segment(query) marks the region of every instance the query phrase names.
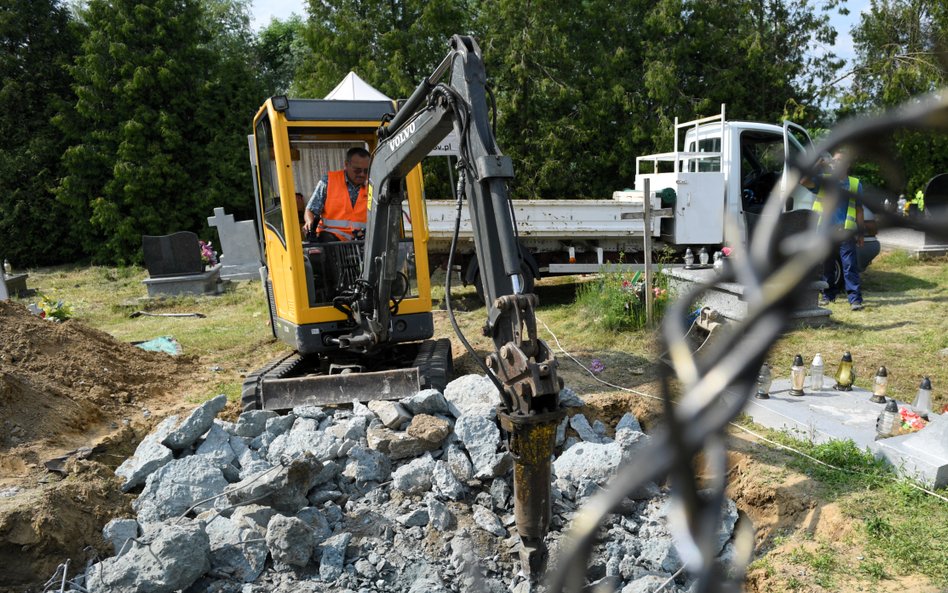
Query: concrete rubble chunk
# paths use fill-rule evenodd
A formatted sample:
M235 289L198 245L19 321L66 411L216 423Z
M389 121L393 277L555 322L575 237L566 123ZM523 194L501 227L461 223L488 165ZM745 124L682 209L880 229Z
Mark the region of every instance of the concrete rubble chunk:
M480 528L487 532L499 537L506 537L507 533L503 526L502 522L491 510L479 505L474 505L473 510L473 515L474 523Z
M213 423L203 440L194 453L198 455L207 457L211 459L221 467L232 463L236 458L236 454L230 443L232 437L221 427Z
M391 473L391 464L389 458L380 452L359 446L355 446L349 451L348 458L342 474L347 477L359 483L372 482L380 482L387 480Z
M625 413L617 424L615 430L617 432L624 429L632 430L638 432L643 432L641 425L635 415L631 413Z
M197 408L162 440L162 444L174 450L180 451L189 447L210 429L217 414L223 410L227 403L227 398L226 394L221 394L204 403Z
M568 387L564 387L559 394L559 399L561 404L566 407L581 407L585 406L585 402L580 397L574 390Z
M195 508L198 512L225 505L223 497L207 500L220 494L229 486L220 469L212 459L195 455L171 461L148 477L146 484L141 494L131 505L138 514L138 520L143 523L163 521L181 515L198 502L203 501Z
M586 418L583 414L576 414L570 418L570 425L584 442L593 443L601 443L602 441L601 437L596 433Z
M430 415L422 413L413 417L407 431L409 435L416 437L435 444L440 445L451 432L451 425L448 420Z
M365 438L366 432L367 416L354 416L342 420L329 427L326 432L339 439L359 441Z
M443 460L438 460L434 465L431 475L433 485L438 494L443 497L455 501L463 499L466 493L466 487L455 475L451 470L447 462Z
M617 443L600 444L594 443L580 443L564 451L553 463L556 476L577 484L585 480L592 480L603 485L615 472L622 461L622 451Z
M210 541L210 556L211 570L232 579L247 583L255 581L264 570L268 553L267 544L263 541L262 534L256 528L222 516L218 516L208 521L206 530Z
M418 494L429 491L432 486L432 480L435 469L435 462L429 453L411 461L395 470L392 474L392 487L400 491L410 494Z
M303 567L308 564L313 554L315 544L313 538L311 528L298 518L281 515L275 515L269 522L266 535L266 545L275 563Z
M429 514L427 510L423 509L415 509L396 517L396 521L403 526L408 527L424 526L428 524L429 520Z
M427 389L419 392L413 396L400 400L400 403L413 415L423 414L434 415L450 413L448 403L444 396L440 391L433 389Z
M340 453L344 454L341 445L342 441L324 432L298 429L303 422L299 419L292 429L287 433L277 436L269 446L267 450L267 460L272 464L278 464L283 457L293 458L307 453L324 462L340 457Z
M116 556L129 552L133 543L128 541L134 538L137 538L139 534L139 524L135 519L125 518L116 518L108 522L103 529L102 534L104 539L110 543Z
M437 530L443 532L452 528L455 523L455 517L444 503L433 496L429 496L426 500L429 518L429 524Z
M231 505L238 505L251 502L272 507L278 511L293 514L308 505L307 495L323 467L321 462L311 455L305 454L293 460L285 467L276 467L248 477L228 488L226 498Z
M350 540L353 534L347 532L343 532L325 540L321 545L322 554L320 562L319 571L320 577L322 581L331 583L336 581L344 571L345 553Z
M291 413L284 416L271 417L266 420L264 433L270 435L271 439L285 433L291 429L298 417Z
M368 418L368 419L375 418L375 414L364 404L356 399L352 401L352 414L355 416L360 416Z
M646 448L652 438L644 433L628 429L618 430L615 436L615 444L619 447L623 461L628 462L632 460L635 456Z
M378 400L368 402L368 408L375 413L384 425L391 429L398 429L406 422L410 421L412 416L403 406L396 402L384 400Z
M462 415L471 414L493 418L496 414L496 406L501 403L500 396L494 383L485 375L470 374L458 378L450 382L444 390L444 396L448 403L448 407L452 415L459 419Z
M498 509L506 509L512 493L510 487L504 479L498 478L491 482L490 493L494 507Z
M170 416L163 421L149 434L140 442L133 456L125 460L114 472L124 480L121 488L122 492L127 492L139 485L144 483L148 476L173 459L173 451L161 443L177 424L178 416Z
M566 430L569 425L569 417L565 415L558 425L556 430L555 439L555 447L562 447L566 440Z
M108 559L93 566L87 575L85 587L92 593L138 593L144 591L152 593L170 593L188 588L210 568L210 543L203 522L187 522L183 524L175 523L163 524L142 537L143 546L136 545L124 555Z
M240 436L254 438L262 434L266 429L266 424L267 420L279 416L276 412L269 410L250 410L242 413L239 417L235 429L235 435Z
M313 531L314 542L318 544L327 538L332 535L332 530L326 517L326 514L319 509L314 507L305 507L298 512L295 516L311 527Z
M296 406L292 410L292 414L298 418L314 419L318 422L326 417L326 414L321 407L310 405Z
M670 575L648 574L635 579L624 587L620 593L651 593L655 591L665 583ZM672 591L675 589L670 590L666 587L665 591Z
M369 447L388 456L392 461L419 456L426 452L437 449L438 445L410 435L406 432L395 431L379 426L367 429L367 440Z
M500 457L497 453L497 448L501 442L500 431L492 419L483 416L473 415L462 415L455 424L455 432L458 437L470 455L474 470L474 477L480 479L493 477Z
M239 506L234 510L230 518L233 522L239 526L254 529L261 536L265 534L269 522L276 513L276 511L270 507L257 504L246 504L248 505Z
M467 482L473 478L473 466L470 459L460 446L455 444L448 447L445 452L445 460L454 475L462 482Z

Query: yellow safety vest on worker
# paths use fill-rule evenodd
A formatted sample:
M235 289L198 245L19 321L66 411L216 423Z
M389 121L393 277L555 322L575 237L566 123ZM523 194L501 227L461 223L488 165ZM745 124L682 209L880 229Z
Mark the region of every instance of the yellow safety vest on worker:
M844 227L845 230L857 230L856 207L856 201L854 196L858 191L860 182L858 178L848 176L849 188L850 193L854 195L849 198ZM820 222L822 218L823 211L822 198L826 196L824 188L827 181L831 181L832 177L825 177L815 198L812 206L812 210L820 214Z
M920 188L916 193L912 203L916 204L917 208L918 208L919 212L923 212L925 207L924 202L924 193Z

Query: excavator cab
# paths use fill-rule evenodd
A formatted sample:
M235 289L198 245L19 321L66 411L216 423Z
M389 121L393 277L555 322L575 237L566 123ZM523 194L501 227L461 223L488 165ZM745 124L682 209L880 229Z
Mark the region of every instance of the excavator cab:
M253 157L256 180L259 238L266 257L265 283L274 335L302 355L337 351L336 336L351 331L354 322L344 309L333 304L335 299L357 283L362 271L364 240L321 242L302 236L303 210L321 176L342 168L347 150L355 146L374 152L379 126L396 111L393 102L382 101L290 100L282 96L268 99L254 118ZM393 312L391 342L408 342L430 338L433 332L427 250L427 219L424 209L421 165L405 176L406 193L397 258L398 279L389 306Z

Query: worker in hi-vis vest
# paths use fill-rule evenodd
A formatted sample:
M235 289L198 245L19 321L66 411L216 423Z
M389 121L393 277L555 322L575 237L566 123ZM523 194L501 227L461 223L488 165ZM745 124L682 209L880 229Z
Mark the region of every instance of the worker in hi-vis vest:
M830 216L830 224L846 231L846 238L840 243L838 253L842 266L843 280L851 310L857 311L863 308L857 252L857 247L863 246L864 218L863 207L855 196L862 193L862 184L858 178L848 176L848 156L845 151L836 151L828 164L830 173L819 177L804 179L802 184L816 194L812 209L820 214L820 221L827 215L823 207L828 184L839 183L839 188L849 193L848 200L845 193ZM835 301L838 290L834 282L835 253L824 262L823 279L829 285L822 293L820 299L821 306Z
M317 239L322 242L333 241L347 241L364 237L367 217L367 192L366 185L370 162L370 154L364 148L356 147L348 150L343 169L329 172L321 177L317 184L304 212L304 237L316 229Z

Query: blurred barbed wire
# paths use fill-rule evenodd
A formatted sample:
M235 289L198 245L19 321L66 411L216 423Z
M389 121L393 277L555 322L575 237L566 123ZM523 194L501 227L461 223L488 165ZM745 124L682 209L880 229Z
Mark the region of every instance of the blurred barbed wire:
M611 483L579 511L546 582L549 591L574 593L584 589L589 559L602 524L624 499L649 481L668 479L672 491L669 524L684 565L697 579L692 593L725 593L740 590L754 549L754 532L749 520L740 520L735 528L733 564L728 567L716 560L719 528L725 497L727 461L725 440L728 424L741 412L753 392L758 372L773 344L787 328L793 312L810 291L801 289L814 280L815 271L847 235L815 216L800 232L790 232L780 219L788 200L803 178L819 174L823 155L844 147L851 161L874 161L891 187L900 187L901 167L892 142L893 134L909 129L948 133L948 88L883 114L850 120L835 127L820 144L790 163L787 174L770 195L746 251L734 250L731 263L715 281L742 283L748 315L718 339L706 345L698 357L688 349L686 320L696 301L711 284L697 286L668 307L661 329L662 350L666 351L673 366L664 368L661 380L664 423L649 447L619 471ZM890 193L867 187L857 198L875 214L879 228L904 227L948 237L948 204L926 201L926 217L908 218L889 209ZM830 212L851 194L835 184L825 184L824 210ZM676 403L672 372L677 379L680 396Z

